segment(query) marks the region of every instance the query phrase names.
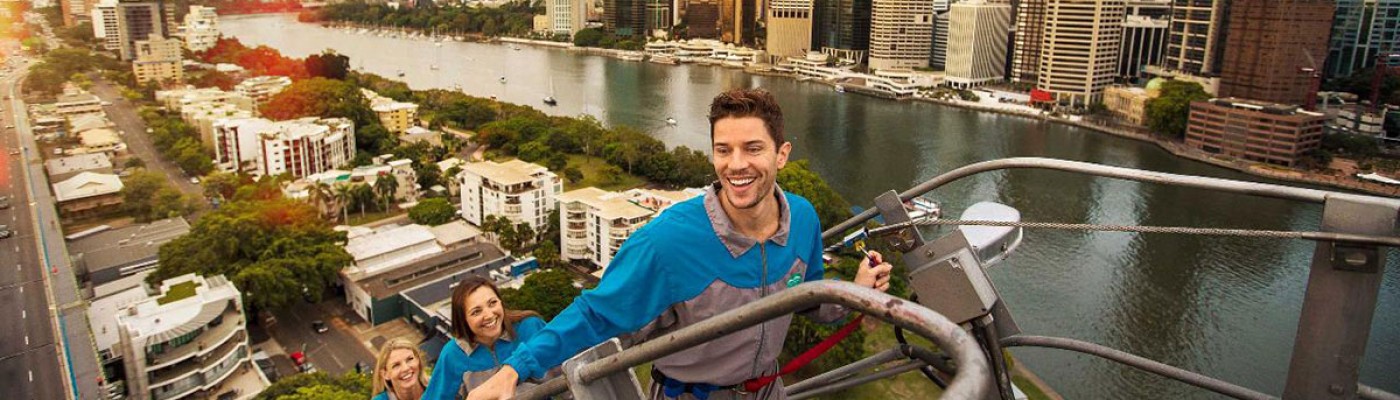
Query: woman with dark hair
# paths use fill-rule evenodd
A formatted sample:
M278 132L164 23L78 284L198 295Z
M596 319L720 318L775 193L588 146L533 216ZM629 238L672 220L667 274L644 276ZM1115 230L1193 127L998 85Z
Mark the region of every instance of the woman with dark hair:
M519 343L529 340L546 325L537 312L506 309L500 299L498 289L489 279L473 276L457 284L453 292L451 311L453 340L443 347L426 391L423 395L422 400L450 400L464 397L466 393L492 376L502 366L501 362L510 356Z

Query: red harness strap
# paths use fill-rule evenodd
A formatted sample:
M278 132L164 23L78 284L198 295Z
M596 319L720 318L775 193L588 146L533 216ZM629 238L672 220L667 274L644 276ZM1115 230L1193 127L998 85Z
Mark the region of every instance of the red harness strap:
M809 364L844 339L858 327L864 316L860 315L843 325L839 330L816 345L790 361L774 374L754 378L744 382L742 386L745 392L753 393L760 390L782 376L790 374Z

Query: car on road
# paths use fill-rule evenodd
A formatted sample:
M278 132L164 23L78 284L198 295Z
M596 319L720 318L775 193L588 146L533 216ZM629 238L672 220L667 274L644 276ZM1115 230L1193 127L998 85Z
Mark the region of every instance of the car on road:
M7 201L2 201L4 202L0 202L0 210L2 210L11 208L11 204Z
M0 239L10 238L14 235L14 231L4 230L0 230Z
M325 333L329 331L328 327L322 320L316 320L311 323L313 330L317 333Z
M188 181L192 184L198 184L200 183L200 179L197 177L191 177Z

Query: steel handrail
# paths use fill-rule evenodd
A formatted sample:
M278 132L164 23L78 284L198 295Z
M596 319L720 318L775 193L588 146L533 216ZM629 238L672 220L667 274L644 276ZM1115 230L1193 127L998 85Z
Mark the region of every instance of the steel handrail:
M1022 157L986 161L967 165L939 175L899 194L900 200L907 201L962 178L986 172L1008 169L1048 169L1143 182L1216 190L1224 192L1313 203L1323 203L1329 198L1343 196L1363 199L1367 201L1397 204L1400 200L1294 187L1282 185L1175 174L1056 159L1032 157ZM847 231L878 215L878 210L871 208L823 232L823 239L839 238Z
M942 395L955 399L981 399L992 389L990 366L976 340L959 326L941 315L918 304L848 282L832 280L821 280L802 284L670 333L650 340L581 367L578 372L578 381L588 383L599 379L724 336L778 317L809 309L822 304L838 304L892 324L929 339L958 364L957 372ZM568 387L564 377L558 377L518 394L520 399L541 399L547 396L564 392Z

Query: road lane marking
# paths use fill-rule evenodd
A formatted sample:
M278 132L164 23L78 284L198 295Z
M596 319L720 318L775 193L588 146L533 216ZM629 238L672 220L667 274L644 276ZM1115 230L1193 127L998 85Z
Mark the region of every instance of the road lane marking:
M27 334L25 337L25 344L26 346L30 345L30 342L29 337Z
M32 370L29 370L28 372L29 382L33 382L33 374Z
M27 319L27 310L22 310L22 319ZM22 291L22 286L21 289Z

